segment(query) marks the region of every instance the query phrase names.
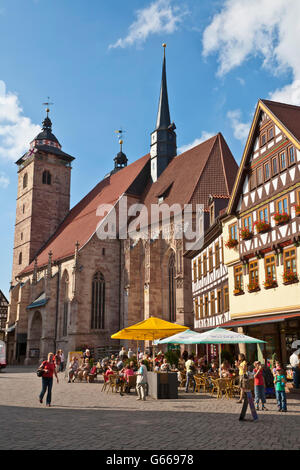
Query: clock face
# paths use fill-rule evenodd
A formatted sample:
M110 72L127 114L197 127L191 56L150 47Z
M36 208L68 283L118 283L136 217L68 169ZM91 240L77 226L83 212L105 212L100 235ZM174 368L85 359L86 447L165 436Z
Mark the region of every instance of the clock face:
M155 157L157 154L157 144L156 144L152 146L150 150L150 153L151 157Z

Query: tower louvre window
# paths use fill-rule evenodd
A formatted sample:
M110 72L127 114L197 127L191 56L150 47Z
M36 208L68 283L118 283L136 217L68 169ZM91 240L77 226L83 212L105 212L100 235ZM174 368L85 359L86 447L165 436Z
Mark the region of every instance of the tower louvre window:
M46 169L43 173L42 178L42 183L45 184L51 185L51 175L49 171L47 170Z

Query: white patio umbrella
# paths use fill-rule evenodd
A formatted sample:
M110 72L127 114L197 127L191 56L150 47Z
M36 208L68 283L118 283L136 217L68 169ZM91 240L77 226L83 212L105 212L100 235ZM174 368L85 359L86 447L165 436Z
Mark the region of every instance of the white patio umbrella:
M219 344L219 363L221 368L221 344L258 343L266 343L266 342L243 334L217 327L217 328L208 331L203 333L199 333L188 330L182 333L177 334L167 338L162 339L157 341L157 344L175 343L188 344Z

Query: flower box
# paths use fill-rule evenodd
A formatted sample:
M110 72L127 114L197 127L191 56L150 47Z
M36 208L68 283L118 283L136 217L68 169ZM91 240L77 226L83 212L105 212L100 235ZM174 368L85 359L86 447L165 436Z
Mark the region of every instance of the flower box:
M276 225L281 225L287 223L289 220L289 215L286 213L275 213L273 217L276 223Z
M238 244L238 240L234 239L229 239L225 244L226 247L230 249L231 249L237 246Z
M248 285L248 292L256 292L260 290L260 288L258 282L250 282Z
M283 275L283 284L286 285L287 285L299 282L298 275L298 274L292 271L286 271Z
M240 231L240 235L243 241L244 240L248 240L252 238L253 236L253 234L249 229L245 228Z
M258 233L262 233L266 232L270 230L270 224L266 222L262 221L258 221L253 225L255 225L257 232Z
M295 207L296 217L300 217L300 204L295 204L294 207Z
M277 281L275 279L271 278L267 278L263 284L265 289L269 289L273 288L278 287Z
M237 289L234 289L233 293L235 296L244 294L244 293L243 289L239 288L235 288Z

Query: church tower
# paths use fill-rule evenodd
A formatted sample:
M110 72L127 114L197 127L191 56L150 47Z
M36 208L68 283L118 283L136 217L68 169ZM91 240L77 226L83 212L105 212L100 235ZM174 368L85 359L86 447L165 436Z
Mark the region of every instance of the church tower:
M75 159L61 150L61 145L52 132L52 123L48 115L50 109L46 109L47 115L42 124L42 130L31 142L29 151L22 156L16 163L18 167L18 185L16 209L16 218L14 240L14 247L12 277L12 284L15 285L15 276L31 263L41 248L56 230L68 213L70 208L70 194L71 162Z
M155 130L151 133L151 147L150 151L151 159L151 172L152 182L156 182L159 177L168 165L172 158L176 156L177 152L176 137L175 131L176 127L174 123L171 123L168 99L166 72L166 63L165 50L166 44L163 44L164 50L162 73L162 78L160 95L156 126Z

